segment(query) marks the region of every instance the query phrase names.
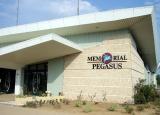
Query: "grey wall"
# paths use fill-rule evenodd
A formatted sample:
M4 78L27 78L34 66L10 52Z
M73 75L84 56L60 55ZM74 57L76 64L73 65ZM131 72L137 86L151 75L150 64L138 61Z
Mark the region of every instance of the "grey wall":
M58 58L48 61L48 76L47 85L47 89L49 92L50 90L52 94L57 96L59 93L60 92L62 92L63 86L63 76L64 66L64 62L63 58Z

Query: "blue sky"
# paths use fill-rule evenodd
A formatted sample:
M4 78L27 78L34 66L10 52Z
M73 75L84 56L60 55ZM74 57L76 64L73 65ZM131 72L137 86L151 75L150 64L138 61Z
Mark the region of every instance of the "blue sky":
M52 19L64 17L69 16L76 15L77 1L78 0L18 0L20 1L19 14L19 24L31 23L34 22ZM151 5L156 2L159 2L160 0L80 0L80 14L81 14L100 11L112 9L122 8L135 7L147 5ZM17 4L17 0L0 0L0 28L16 25L16 14ZM160 4L157 4L156 7L158 16L158 20L160 20Z

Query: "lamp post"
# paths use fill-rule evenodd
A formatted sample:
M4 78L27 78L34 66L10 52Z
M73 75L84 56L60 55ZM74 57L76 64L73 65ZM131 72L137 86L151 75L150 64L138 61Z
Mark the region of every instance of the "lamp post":
M16 25L20 24L19 23L19 0L17 0L17 10L16 21Z
M77 15L79 15L79 0L77 2Z

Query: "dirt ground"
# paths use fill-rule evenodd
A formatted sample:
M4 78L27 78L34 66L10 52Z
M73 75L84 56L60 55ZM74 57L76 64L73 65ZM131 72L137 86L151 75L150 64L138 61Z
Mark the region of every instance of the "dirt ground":
M15 98L14 94L8 94L0 93L0 102L13 101L15 100Z
M113 111L108 111L107 108L108 108L112 105L110 104L108 104L100 103L96 105L94 104L91 105L92 111L93 112L85 113L83 112L83 108L84 106L79 107L75 107L75 103L73 102L68 105L62 104L61 103L61 107L57 108L56 108L52 105L44 105L40 107L34 108L22 107L18 107L6 105L0 105L0 115L33 115L66 115L129 115L129 114L125 112L125 111L121 105L118 105L117 109L116 110L112 112ZM156 110L152 107L148 108L141 112L138 112L135 107L136 106L133 106L135 115L154 115L155 111Z
M94 105L96 104L90 104L92 109L92 112L86 113L83 112L83 110L84 106L80 107L75 107L75 103L73 102L68 105L63 104L62 103L61 108L56 108L51 105L45 105L36 109L41 110L43 110L52 112L56 112L65 113L63 114L67 113L79 115L87 115L85 114L90 115L126 115L129 113L126 113L124 109L121 105L117 105L117 109L114 111L112 111L106 110L112 105L114 104L110 104L106 103L108 104L101 103ZM141 112L137 111L136 112L136 108L135 106L131 106L135 109L134 110L135 115L154 115L155 111L155 108L152 107L148 108Z

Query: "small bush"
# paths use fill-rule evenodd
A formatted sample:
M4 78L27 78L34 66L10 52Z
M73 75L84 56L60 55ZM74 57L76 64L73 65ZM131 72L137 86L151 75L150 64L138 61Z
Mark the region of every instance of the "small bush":
M133 107L131 107L128 105L127 104L124 108L127 113L132 113L134 111Z
M75 103L75 107L81 107L82 104L80 100L79 102L78 99Z
M25 102L27 103L23 106L25 107L36 108L37 107L37 103L34 101L28 101L30 102Z
M99 104L99 102L94 102L95 105Z
M137 111L144 111L144 106L143 105L139 105L136 107Z
M117 107L116 105L111 105L108 109L108 111L115 111Z
M87 113L92 112L92 110L91 105L88 104L83 107L83 112Z
M85 101L86 100L82 101L82 105L86 105L88 103Z
M149 104L145 104L144 107L145 108L147 109L151 107L151 105Z
M138 82L134 88L135 92L134 97L135 104L144 104L148 102L154 101L158 95L157 93L154 85L145 85L145 80L139 80L139 84Z

